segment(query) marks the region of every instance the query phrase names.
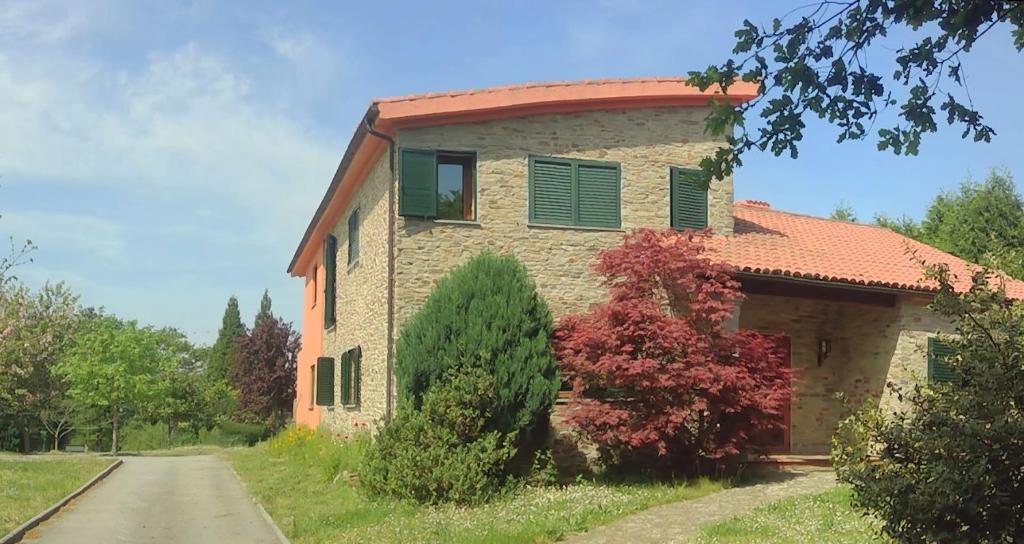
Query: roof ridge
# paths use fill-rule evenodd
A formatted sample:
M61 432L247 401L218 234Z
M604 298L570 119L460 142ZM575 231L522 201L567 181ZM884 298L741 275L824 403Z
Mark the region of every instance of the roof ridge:
M871 223L863 223L813 215L806 213L794 212L792 211L743 203L743 200L757 200L755 199L744 199L733 203L737 205L750 209L762 212L771 212L814 219L818 220L843 224L858 227L868 227L883 230L913 240L913 239L903 234L884 226Z
M575 80L562 80L540 81L456 90L409 94L390 97L377 97L372 100L372 104L399 102L433 98L463 96L474 94L482 94L512 90L528 89L548 87L560 87L630 83L671 82L684 83L689 80L687 76L645 76L630 78L606 78Z

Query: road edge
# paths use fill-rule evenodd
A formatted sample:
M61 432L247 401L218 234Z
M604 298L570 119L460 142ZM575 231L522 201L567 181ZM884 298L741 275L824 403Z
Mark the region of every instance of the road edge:
M226 463L234 476L256 507L257 510L261 516L270 527L276 538L279 544L291 544L290 540L284 534L253 493L249 489L247 484L234 468L230 461L221 458L222 461ZM4 542L0 541L0 544L7 544Z
M74 499L83 494L95 485L107 477L112 472L123 464L123 459L117 458L114 462L76 490L58 501L45 510L14 529L6 535L0 538L0 544L13 544L21 541L25 534L53 516Z

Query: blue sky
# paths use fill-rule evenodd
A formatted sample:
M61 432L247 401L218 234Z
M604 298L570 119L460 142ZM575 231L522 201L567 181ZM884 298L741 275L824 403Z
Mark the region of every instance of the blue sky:
M2 0L0 10L0 235L36 241L35 261L18 272L25 281L65 280L82 296L82 301L149 324L178 326L199 342L212 342L228 295L239 296L244 318L251 322L264 287L270 289L276 312L299 324L301 281L285 275L287 263L331 177L358 119L372 97L532 81L681 74L726 58L733 45L732 34L745 17L759 24L807 2L734 1L476 2L149 2ZM928 138L919 157L900 158L875 151L874 142L836 145L832 128L811 122L798 160L751 154L735 177L736 197L765 199L777 208L826 215L842 199L864 220L879 212L920 217L934 193L1000 166L1024 176L1024 108L1017 97L1024 79L1024 56L1013 51L1006 29L988 35L965 60L973 99L999 133L993 144L966 144L953 129ZM878 48L878 57L907 43L907 33L894 33Z

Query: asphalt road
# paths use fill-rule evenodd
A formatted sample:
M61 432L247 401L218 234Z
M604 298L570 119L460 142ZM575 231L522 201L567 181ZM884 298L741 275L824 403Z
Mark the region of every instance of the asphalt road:
M123 543L216 544L274 544L278 542L272 529L259 513L256 507L225 461L215 456L190 456L186 457L125 457L123 465L52 518L29 533L23 541L37 544Z

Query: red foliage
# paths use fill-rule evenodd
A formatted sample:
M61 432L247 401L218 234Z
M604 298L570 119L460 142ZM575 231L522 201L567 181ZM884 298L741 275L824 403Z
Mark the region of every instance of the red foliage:
M299 335L286 323L276 317L268 316L257 319L253 329L237 337L235 353L230 375L231 382L238 390L238 401L237 410L242 418L250 422L273 423L284 420L291 409L295 393L297 355L300 345Z
M567 422L583 432L611 464L642 462L649 468L700 470L701 460L720 460L743 451L760 448L781 423L781 410L789 395L790 370L784 366L769 337L750 331L732 332L725 326L742 294L729 266L711 262L704 254L708 232L683 232L640 229L626 236L623 245L600 252L595 269L605 277L611 301L595 306L587 314L566 316L555 330L554 345L563 377L572 383L573 395Z

